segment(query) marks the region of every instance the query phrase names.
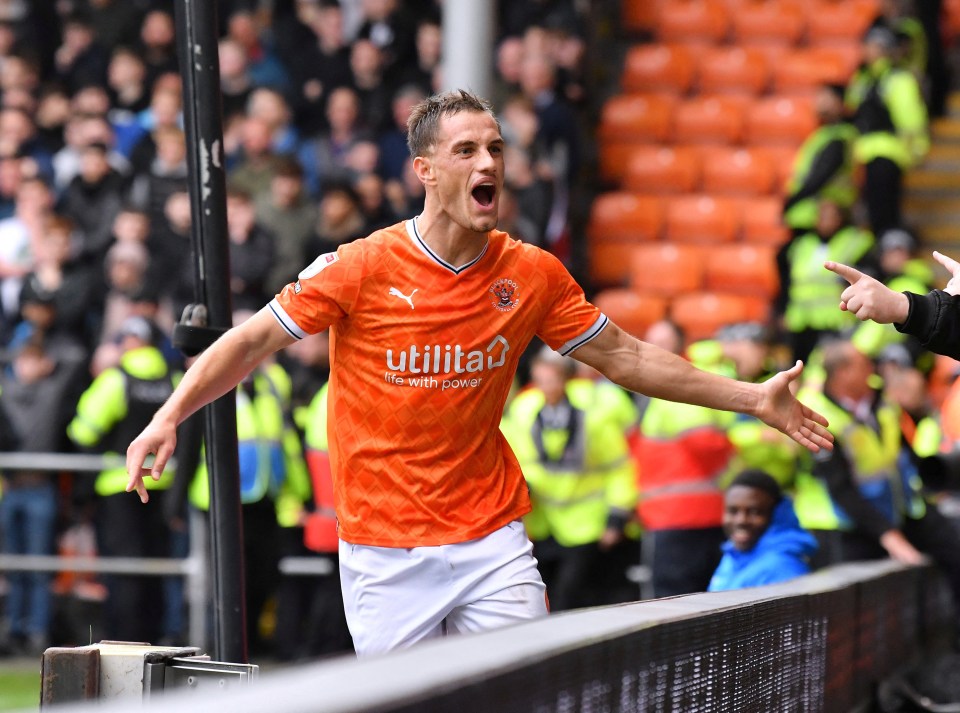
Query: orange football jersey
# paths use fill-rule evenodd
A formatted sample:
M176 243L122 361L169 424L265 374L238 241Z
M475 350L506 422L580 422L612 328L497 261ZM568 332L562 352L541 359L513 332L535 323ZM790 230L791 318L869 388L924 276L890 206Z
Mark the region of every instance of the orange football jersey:
M376 546L407 547L465 542L485 535L528 512L530 505L520 467L498 428L520 355L534 335L562 353L568 353L597 336L608 323L556 258L541 249L511 239L505 232L490 231L484 251L470 263L456 268L436 256L419 236L415 221L405 221L319 257L268 305L282 326L297 339L331 326L330 449L340 536L346 542Z

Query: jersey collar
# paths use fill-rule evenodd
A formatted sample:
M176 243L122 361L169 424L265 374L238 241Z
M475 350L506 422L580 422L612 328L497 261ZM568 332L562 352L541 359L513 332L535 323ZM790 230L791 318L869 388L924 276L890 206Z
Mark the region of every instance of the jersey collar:
M489 238L477 257L461 266L457 267L439 257L426 243L421 236L417 224L417 216L406 222L407 232L413 242L426 256L454 274L458 275L474 265L483 258L489 246Z

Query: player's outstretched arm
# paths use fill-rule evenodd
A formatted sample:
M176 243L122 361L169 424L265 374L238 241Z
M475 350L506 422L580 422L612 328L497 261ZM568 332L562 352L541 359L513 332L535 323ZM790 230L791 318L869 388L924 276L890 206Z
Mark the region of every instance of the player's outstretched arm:
M801 362L761 384L742 382L698 369L681 357L635 338L610 323L596 338L574 351L571 356L595 368L616 383L630 390L658 398L694 404L716 409L735 411L755 416L784 433L814 453L821 448L832 449L833 437L826 428L827 419L798 402L789 387L802 373Z
M238 327L231 329L206 350L190 368L170 398L156 413L150 423L127 449L126 462L128 476L127 493L136 490L143 503L150 498L142 480L148 475L158 480L176 446L176 427L195 411L231 390L267 356L291 343L293 339L279 324L268 309L264 309ZM156 456L151 468L144 468L145 460L150 453Z
M840 309L852 313L861 321L872 320L881 324L896 323L903 323L907 318L909 311L909 300L905 294L891 290L880 282L852 267L839 263L828 261L823 266L845 279L849 284L841 295Z

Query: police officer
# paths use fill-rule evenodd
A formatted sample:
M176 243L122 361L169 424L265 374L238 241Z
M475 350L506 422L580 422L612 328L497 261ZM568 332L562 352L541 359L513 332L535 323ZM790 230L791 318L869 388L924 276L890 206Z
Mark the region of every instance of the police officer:
M121 324L118 337L121 354L118 364L102 371L79 399L75 416L67 428L69 439L82 448L120 457L129 443L149 422L153 414L169 397L173 389L172 375L162 353L154 345L154 326L144 317L130 317ZM125 491L126 471L122 464L98 473L94 485L97 507L97 546L100 554L109 557L166 557L169 553L168 532L162 507L162 498L152 498L146 508L131 502ZM158 628L163 619L162 597L156 595L149 576L111 576L106 579L110 602L106 608L106 638L147 642L158 641L164 633ZM154 490L166 490L171 482L167 476L146 486Z

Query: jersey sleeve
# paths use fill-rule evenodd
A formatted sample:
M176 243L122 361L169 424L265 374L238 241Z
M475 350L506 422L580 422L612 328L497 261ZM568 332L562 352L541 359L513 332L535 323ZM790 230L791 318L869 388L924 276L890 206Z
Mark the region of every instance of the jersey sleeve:
M548 253L543 252L542 268L547 277L548 294L553 295L537 334L546 344L563 355L569 355L575 350L598 336L608 324L608 319L599 309L587 301L583 291L559 260Z
M320 255L298 275L298 279L284 288L268 305L281 326L292 336L298 339L317 333L349 315L357 299L363 275L363 247L360 240L340 247L337 251Z

